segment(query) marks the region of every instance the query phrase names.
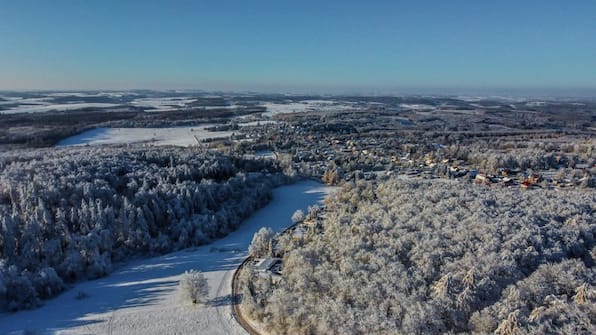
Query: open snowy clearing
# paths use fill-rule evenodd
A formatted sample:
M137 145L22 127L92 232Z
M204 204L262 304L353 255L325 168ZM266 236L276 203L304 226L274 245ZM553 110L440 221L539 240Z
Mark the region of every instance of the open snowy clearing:
M202 140L206 139L225 138L230 137L233 132L229 131L218 131L212 132L204 129L214 125L200 125L202 126L190 127L150 128L96 128L64 139L57 144L57 146L73 146L96 145L146 143L154 145L172 145L185 147L200 144Z
M245 334L244 330L234 320L231 313L231 282L234 270L247 255L247 249L254 234L259 228L265 226L279 231L291 224L290 217L294 211L322 201L332 189L313 181L304 181L291 185L279 187L273 191L273 200L264 208L256 212L240 226L238 230L224 238L207 245L161 256L132 262L104 278L77 284L70 290L49 301L43 306L34 310L0 315L0 334L20 335L29 331L34 334ZM177 288L180 275L189 268L202 271L210 284L209 302L205 305L194 305L180 300Z

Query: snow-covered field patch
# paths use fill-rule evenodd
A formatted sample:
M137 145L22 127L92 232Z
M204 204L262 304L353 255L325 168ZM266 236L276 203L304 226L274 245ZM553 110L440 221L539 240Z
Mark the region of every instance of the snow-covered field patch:
M261 104L268 109L263 115L270 117L277 114L286 113L296 113L314 111L337 111L354 108L352 104L344 102L339 102L331 100L305 100L298 102L278 103L268 102Z
M50 97L78 97L82 98L93 97L121 97L124 95L134 95L134 93L128 92L99 92L95 93L83 92L55 92L53 93L48 93L47 96Z
M403 103L399 104L399 108L411 110L424 111L434 110L436 107L431 105L423 104L410 104Z
M246 251L255 232L264 225L278 232L291 224L290 217L294 211L322 201L333 189L312 181L305 181L275 189L271 203L246 220L237 230L224 238L204 246L143 260L134 261L104 278L77 284L70 290L49 301L38 309L0 315L0 334L19 335L27 333L38 334L245 334L244 330L234 320L231 313L231 280L235 269L247 255ZM180 275L190 269L196 269L203 272L210 285L209 300L205 305L193 305L180 299L177 290Z
M49 104L48 100L52 99L50 98L31 98L13 97L9 97L1 96L1 97L4 101L0 101L0 105L9 105L14 106L11 109L20 107L22 105L26 106L29 105L45 105Z
M120 106L119 104L107 103L79 103L57 104L47 104L39 100L33 102L32 99L25 99L25 101L15 101L20 104L7 110L0 110L0 113L4 113L8 114L15 113L37 113L53 111L65 111L78 110L88 108L93 108L102 109L115 107Z
M193 98L187 97L160 97L158 98L140 98L136 99L131 102L132 105L138 107L144 107L149 108L149 111L171 111L179 109L198 100Z
M225 138L230 137L233 132L229 131L218 131L212 132L205 129L213 125L201 125L203 126L189 127L151 128L96 128L65 139L59 142L57 146L109 145L121 144L144 143L155 145L164 145L187 146L196 145L200 144L202 140L206 139Z

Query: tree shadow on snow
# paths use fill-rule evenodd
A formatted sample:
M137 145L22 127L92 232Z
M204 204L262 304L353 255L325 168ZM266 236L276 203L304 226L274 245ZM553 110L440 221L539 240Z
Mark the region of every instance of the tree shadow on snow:
M213 307L230 306L234 304L234 303L238 303L242 301L242 294L238 294L235 296L231 295L233 294L229 294L221 297L217 297L208 301L206 305Z

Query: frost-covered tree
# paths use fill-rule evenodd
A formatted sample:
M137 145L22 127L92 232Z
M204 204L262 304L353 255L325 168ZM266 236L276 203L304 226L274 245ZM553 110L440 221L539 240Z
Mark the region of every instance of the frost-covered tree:
M526 193L518 189L478 187L450 180L410 181L390 180L383 182L346 184L342 190L326 200L325 216L315 234L298 244L282 236L278 245L283 249L283 272L281 281L269 286L260 284L259 274L248 274L247 305L252 317L273 334L341 333L346 334L427 334L472 333L592 334L596 326L596 300L594 262L596 255L595 221L596 193L590 189L560 191L541 189Z
M266 256L272 254L271 245L274 234L273 230L271 228L261 227L254 235L252 241L249 247L249 253L251 257L257 258Z
M70 282L85 278L97 278L112 271L112 263L124 261L128 258L167 252L204 243L232 232L247 217L270 200L272 187L283 182L285 178L279 172L281 168L273 161L260 160L256 161L204 151L196 148L106 148L84 148L21 150L0 153L0 253L0 280L6 289L0 292L0 310L34 307L39 301L57 294Z
M303 221L305 217L305 212L300 209L299 209L295 211L291 217L291 219L293 223L297 223Z
M191 301L194 304L201 303L206 301L209 293L209 288L208 281L200 271L194 270L184 271L179 282L179 288L181 296L183 299Z

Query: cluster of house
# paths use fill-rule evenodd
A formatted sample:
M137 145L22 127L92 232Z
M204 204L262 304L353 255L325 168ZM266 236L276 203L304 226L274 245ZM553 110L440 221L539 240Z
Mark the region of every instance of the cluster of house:
M532 172L528 173L523 173L519 170L503 169L499 169L498 175L489 175L482 173L478 173L473 180L475 184L509 186L518 186L525 189L538 188L536 187L549 188L560 188L571 187L580 185L593 186L594 180L596 173L596 166L591 169L583 170L582 177L578 178L573 177L569 178L556 177L556 171L552 171L548 170L541 173Z
M568 187L586 184L591 186L596 171L595 167L587 164L576 164L575 169L584 172L582 176L576 178L576 174L560 178L549 176L550 170L540 171L540 175L513 169L501 169L495 174L482 173L463 161L447 159L441 153L442 145L434 143L428 144L430 152L422 157L403 152L395 146L395 142L389 141L372 133L354 140L352 135L338 131L329 133L309 131L308 127L295 126L280 123L269 125L269 131L286 141L294 143L289 150L279 149L271 155L287 154L292 156L294 169L301 174L333 181L328 183L334 183L342 179L346 181L366 179L372 180L394 174L404 178L420 178L424 179L445 178L465 178L477 184L507 186L516 186L524 188L543 187Z
M480 172L477 170L468 166L462 161L453 162L448 159L444 159L439 162L428 159L423 162L405 169L401 173L405 177L416 177L424 179L445 178L453 179L464 178L476 184L492 186L513 187L517 187L528 189L540 187L555 188L562 188L582 185L590 187L595 187L596 179L596 165L592 166L588 164L577 164L570 170L572 173L562 177L559 170L543 170L539 172L532 171L530 172L517 169L499 168L496 174L489 174ZM444 173L440 173L441 169L435 168L440 164L448 167Z

